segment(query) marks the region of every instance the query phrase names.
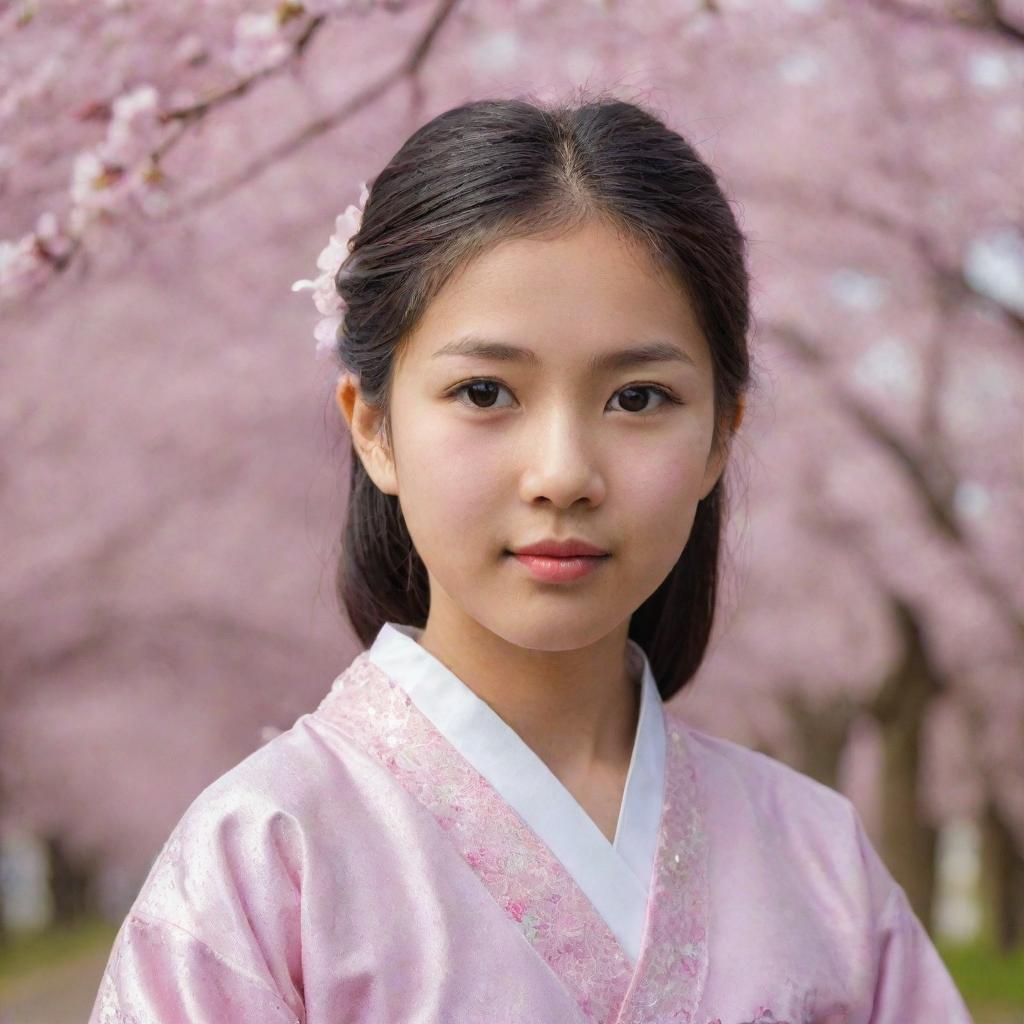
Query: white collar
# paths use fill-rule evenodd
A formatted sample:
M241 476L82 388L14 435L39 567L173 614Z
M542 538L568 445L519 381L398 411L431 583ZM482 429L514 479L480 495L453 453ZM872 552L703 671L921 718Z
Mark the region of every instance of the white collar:
M369 659L405 690L412 702L514 809L555 854L608 923L635 961L639 954L664 794L665 730L662 701L646 653L633 640L627 640L627 655L634 678L641 677L641 698L638 725L614 842L610 844L599 828L547 766L505 721L437 658L418 643L422 628L386 621L368 651Z

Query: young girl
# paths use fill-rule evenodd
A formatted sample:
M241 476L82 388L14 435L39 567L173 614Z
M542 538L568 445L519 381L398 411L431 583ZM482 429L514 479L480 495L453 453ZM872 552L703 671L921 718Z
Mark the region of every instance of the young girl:
M318 331L342 367L336 398L353 440L349 510L339 574L339 593L364 650L335 681L319 706L202 791L173 830L119 932L93 1009L92 1023L434 1024L668 1024L963 1024L971 1019L933 945L845 797L769 757L692 728L666 702L696 675L714 617L726 461L750 381L745 241L713 173L684 139L636 104L606 98L551 110L520 99L466 103L419 127L338 223L313 286L323 319Z

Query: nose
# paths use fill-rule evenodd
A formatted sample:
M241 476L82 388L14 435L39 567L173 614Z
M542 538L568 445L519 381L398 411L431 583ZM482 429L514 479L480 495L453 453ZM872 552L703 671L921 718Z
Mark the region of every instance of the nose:
M525 463L521 478L520 490L522 499L529 503L546 500L560 508L568 508L583 498L594 506L604 500L605 481L594 450L593 437L583 423L569 411L557 410L537 424L537 431L524 439Z

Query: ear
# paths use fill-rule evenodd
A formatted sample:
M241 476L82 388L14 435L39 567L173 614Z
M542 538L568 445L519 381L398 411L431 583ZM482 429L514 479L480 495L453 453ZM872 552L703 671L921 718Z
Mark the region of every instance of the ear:
M741 395L733 421L726 428L727 432L718 450L711 452L708 459L702 487L701 499L705 498L714 487L725 468L728 460L733 436L738 429L743 419L745 407L745 399Z
M359 390L356 375L346 372L339 377L336 389L336 401L348 424L354 449L369 476L383 493L398 495L398 483L393 458L385 443L382 411L364 401Z
M707 496L716 484L727 463L728 449L726 445L722 445L719 450L711 453L708 460L700 495L701 501Z

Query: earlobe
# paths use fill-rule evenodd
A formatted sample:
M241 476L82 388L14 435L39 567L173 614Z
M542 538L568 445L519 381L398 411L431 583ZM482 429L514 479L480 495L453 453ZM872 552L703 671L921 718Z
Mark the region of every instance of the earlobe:
M383 443L380 427L380 411L363 401L359 393L357 381L353 374L344 373L339 379L336 391L336 401L348 425L354 449L368 475L382 492L389 494L397 494L397 481L393 463Z
M397 479L393 462L389 456L382 441L378 436L373 439L361 441L358 448L364 467L376 486L384 493L394 495L398 495Z

